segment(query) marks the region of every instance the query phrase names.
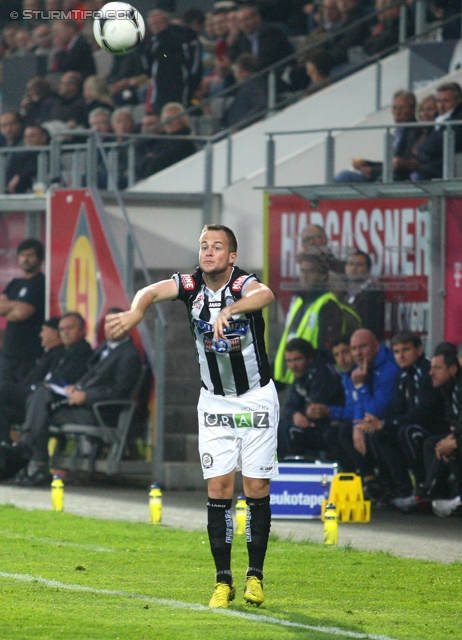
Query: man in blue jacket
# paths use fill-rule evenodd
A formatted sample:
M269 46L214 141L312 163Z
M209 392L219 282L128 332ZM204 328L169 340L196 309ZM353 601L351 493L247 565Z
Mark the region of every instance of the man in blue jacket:
M375 335L368 329L359 329L353 333L350 342L351 353L356 364L350 377L344 376L342 380L344 385L346 402L344 407L329 407L325 405L312 405L310 409L310 418L328 417L343 421L339 433L339 438L347 459L351 461L352 468L342 470L355 472L361 475L367 493L374 497L379 497L381 490L376 481L374 470L375 465L372 453L368 447L364 430L355 427L362 421L367 413L382 418L394 395L399 368L396 363L392 351L384 345L379 343Z

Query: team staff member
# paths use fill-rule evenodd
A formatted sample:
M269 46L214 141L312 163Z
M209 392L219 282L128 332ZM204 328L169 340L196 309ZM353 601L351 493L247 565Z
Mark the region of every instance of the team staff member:
M7 380L13 382L19 382L23 380L35 365L37 358L42 354L40 335L42 324L44 320L45 296L45 278L41 270L41 266L44 259L44 248L40 241L33 239L26 239L19 244L17 249L18 263L24 275L20 278L13 279L0 296L0 316L4 316L7 321L2 354L2 371L0 375L1 380Z
M174 275L172 279L155 283L142 289L136 294L130 311L106 317L108 329L113 338L119 338L139 324L150 304L178 298L187 304L203 385L198 406L199 422L199 447L204 478L208 480L208 534L216 568L216 588L208 606L225 609L235 597L231 568L231 550L233 531L231 509L236 468L242 468L244 490L248 507L247 542L249 561L244 592L245 601L259 606L264 600L263 587L263 568L271 522L269 491L270 479L278 474L276 454L279 406L264 344L264 323L261 310L274 300L272 292L255 277L234 266L237 255L237 239L230 229L222 225L205 225L200 238L199 267L193 275Z

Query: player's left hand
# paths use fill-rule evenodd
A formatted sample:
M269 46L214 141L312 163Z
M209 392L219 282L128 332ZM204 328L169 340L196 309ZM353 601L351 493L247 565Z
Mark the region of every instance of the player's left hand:
M142 320L143 316L142 312L137 309L130 309L132 310L114 314L109 314L106 316L105 329L110 338L115 339L121 339L137 325Z
M213 328L214 336L215 341L226 338L224 332L226 328L229 328L229 321L233 317L228 307L224 307L220 312L213 324Z

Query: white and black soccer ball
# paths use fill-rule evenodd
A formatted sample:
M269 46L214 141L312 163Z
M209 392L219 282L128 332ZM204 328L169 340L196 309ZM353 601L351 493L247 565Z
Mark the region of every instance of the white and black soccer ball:
M109 2L97 13L101 14L95 18L93 25L93 32L96 41L101 48L115 55L122 55L132 52L142 41L145 34L145 24L142 15L132 6L124 2Z

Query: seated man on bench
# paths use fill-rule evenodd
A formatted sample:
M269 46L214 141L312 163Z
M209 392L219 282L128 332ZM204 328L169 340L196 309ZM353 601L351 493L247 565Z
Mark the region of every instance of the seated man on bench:
M57 426L69 423L89 425L99 425L92 407L94 402L129 398L139 378L141 371L141 358L130 337L125 337L120 340L110 339L106 338L88 361L88 370L75 385L69 385L61 388L44 384L38 387L28 398L26 416L22 429L23 434L18 442L13 445L2 443L0 447L0 477L7 478L13 469L20 470L28 465L30 473L19 483L23 486L36 486L50 483L51 477L48 467L48 427L52 424ZM107 313L116 313L122 310L111 308Z

